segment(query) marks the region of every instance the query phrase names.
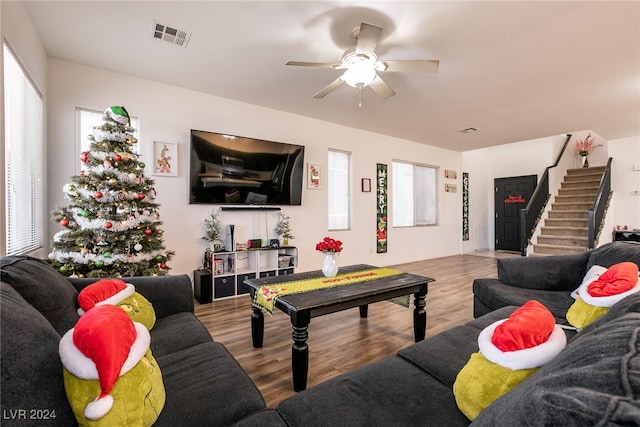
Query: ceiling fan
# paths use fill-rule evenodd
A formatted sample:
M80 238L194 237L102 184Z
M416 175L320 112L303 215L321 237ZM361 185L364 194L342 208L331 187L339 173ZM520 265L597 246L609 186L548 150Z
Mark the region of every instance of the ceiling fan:
M322 98L345 82L351 86L358 89L359 99L359 106L361 106L361 91L363 87L370 86L373 91L384 98L392 97L396 93L377 73L386 71L424 73L436 73L439 65L439 60L379 60L375 51L383 29L381 27L363 22L359 27L354 28L352 34L356 41L356 46L350 48L345 51L340 63L325 63L290 61L285 65L336 69L337 70L346 70L342 75L314 95L313 98Z

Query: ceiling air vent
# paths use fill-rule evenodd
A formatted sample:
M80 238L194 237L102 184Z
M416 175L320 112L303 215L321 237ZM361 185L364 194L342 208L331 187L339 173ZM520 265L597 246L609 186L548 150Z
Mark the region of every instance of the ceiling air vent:
M163 40L175 45L185 48L187 45L191 36L191 33L172 27L166 25L154 20L152 28L152 36L154 39Z
M478 129L473 127L469 127L467 128L459 129L458 131L465 134L472 133L478 131Z

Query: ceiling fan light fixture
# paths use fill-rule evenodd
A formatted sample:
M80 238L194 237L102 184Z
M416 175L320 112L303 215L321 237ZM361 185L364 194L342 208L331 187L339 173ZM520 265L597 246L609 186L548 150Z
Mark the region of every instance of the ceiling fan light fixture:
M373 81L376 76L376 72L373 66L366 62L362 62L351 65L345 72L341 78L349 85L353 87L363 87L369 85Z

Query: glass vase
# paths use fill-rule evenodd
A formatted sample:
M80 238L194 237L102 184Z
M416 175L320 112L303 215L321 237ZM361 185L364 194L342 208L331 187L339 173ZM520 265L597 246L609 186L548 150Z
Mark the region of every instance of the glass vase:
M322 271L325 277L335 277L338 272L338 268L337 264L336 255L333 251L324 253L324 258L323 262Z

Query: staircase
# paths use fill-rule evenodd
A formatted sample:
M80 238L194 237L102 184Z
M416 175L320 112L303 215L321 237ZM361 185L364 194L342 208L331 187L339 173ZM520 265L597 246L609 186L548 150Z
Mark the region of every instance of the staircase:
M605 166L568 170L563 182L553 203L536 242L533 246L533 253L538 254L549 254L553 255L585 252L588 248L588 209L593 207Z

